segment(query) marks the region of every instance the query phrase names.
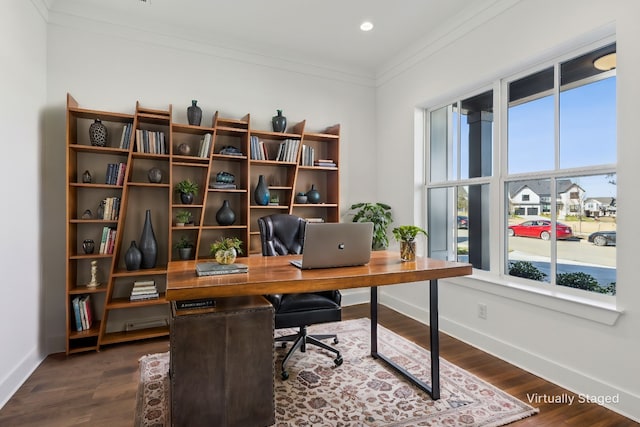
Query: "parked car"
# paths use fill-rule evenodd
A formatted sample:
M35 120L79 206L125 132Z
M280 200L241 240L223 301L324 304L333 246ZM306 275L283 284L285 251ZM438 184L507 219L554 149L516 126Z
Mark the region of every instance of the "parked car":
M460 229L468 229L468 217L466 216L457 215L457 228Z
M616 231L599 231L593 233L588 236L588 241L591 242L597 246L616 246Z
M551 220L529 220L517 225L508 226L508 236L514 236L533 237L545 240L549 240L551 236ZM566 239L573 236L571 227L558 222L556 225L556 239Z

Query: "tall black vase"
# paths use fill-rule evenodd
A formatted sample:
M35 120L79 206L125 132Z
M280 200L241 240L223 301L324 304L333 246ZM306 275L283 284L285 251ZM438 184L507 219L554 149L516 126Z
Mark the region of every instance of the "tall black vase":
M232 225L235 221L236 217L235 213L231 208L228 200L224 200L222 207L217 211L216 216L216 220L220 226L225 226Z
M265 206L269 204L270 197L270 193L264 177L264 175L259 175L258 183L254 191L254 198L257 205Z
M139 242L139 249L142 255L141 268L145 269L154 268L156 265L158 248L151 220L151 211L146 209L145 224L144 222L142 233Z
M273 130L276 132L283 132L286 130L286 126L287 122L286 117L282 115L282 110L277 110L277 115L272 117L272 122Z
M106 126L102 123L100 119L96 118L94 122L90 125L89 130L89 134L91 145L96 146L105 147L107 144L108 132Z
M127 270L132 271L140 269L142 261L142 253L138 248L135 241L132 241L130 246L126 252L124 260Z
M201 108L197 106L197 100L192 100L192 105L187 108L187 116L189 125L200 126L202 117L202 112Z

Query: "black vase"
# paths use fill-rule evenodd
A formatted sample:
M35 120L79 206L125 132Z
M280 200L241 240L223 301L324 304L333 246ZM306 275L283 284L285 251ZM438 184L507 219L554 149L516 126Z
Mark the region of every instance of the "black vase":
M187 108L187 116L189 125L200 126L202 117L202 112L201 108L197 106L197 100L192 100L192 105Z
M140 269L142 260L142 253L138 248L135 241L132 241L130 246L126 252L124 260L125 260L126 269L130 271L136 270Z
M254 191L254 198L257 205L265 206L268 205L270 198L270 193L264 177L264 175L259 175L258 183Z
M145 224L144 222L142 233L139 242L139 249L141 253L141 268L145 269L152 268L156 266L158 248L151 220L151 211L146 209Z
M89 128L89 134L91 145L104 147L107 143L108 134L106 126L102 123L100 119L95 119L94 123L91 124Z
M148 180L152 183L161 183L163 175L162 170L156 167L154 167L148 170Z
M224 226L232 225L235 221L236 216L235 213L230 206L228 200L224 200L222 207L217 211L216 216L216 220L219 225Z
M191 204L193 203L194 197L193 193L180 193L180 197L183 204Z
M91 254L93 253L95 248L95 244L93 240L91 239L85 239L82 244L83 250L85 253L86 254Z
M276 132L283 132L287 129L286 128L287 121L285 116L282 116L282 110L277 110L277 115L272 117L272 122L273 130Z
M315 204L319 203L320 201L320 193L316 190L314 185L312 185L310 190L306 193L308 203Z

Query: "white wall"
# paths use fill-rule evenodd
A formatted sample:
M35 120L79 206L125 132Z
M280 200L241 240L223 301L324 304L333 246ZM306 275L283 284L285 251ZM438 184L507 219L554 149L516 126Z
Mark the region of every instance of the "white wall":
M52 16L48 37L48 117L47 142L49 154L46 159L49 178L44 188L49 200L45 225L50 237L44 243L45 251L51 255L45 269L45 284L48 294L45 310L49 353L64 350L64 289L65 259L59 243L64 241L65 205L65 100L68 91L85 108L132 113L138 100L143 107L166 109L173 104L174 121L186 123L186 109L195 98L203 110L203 123L209 123L216 109L223 117L240 118L250 112L252 128L269 130L271 118L280 108L290 124L306 119L306 129L318 131L337 123L341 123L341 163L349 166L341 168L341 202L344 209L357 198L372 198L375 190L364 170L375 165L373 122L374 112L374 88L370 85L351 82L334 77L321 77L322 70L286 71L286 65L270 59L241 57L221 57L209 46L183 40L181 46L174 46L157 39L147 39L148 35L93 23L77 22L69 17Z
M640 181L640 169L633 151L638 142L636 106L640 91L637 81L640 71L640 27L636 24L640 11L640 4L635 0L607 2L592 0L522 0L485 24L455 39L450 38L423 60L393 76L387 76L377 90L377 134L379 163L397 176L392 182L379 178L378 189L393 207L398 223L425 222L413 213L421 209L413 204L420 185L410 167L414 159L414 108L453 100L473 89L481 89L494 80L551 57L611 29L617 32L618 65L618 196L620 203L618 226L621 231L617 248L617 301L624 314L611 326L544 307L550 301L522 293L515 294L478 280L441 281L440 317L443 330L461 339L578 393L593 395L620 395L620 403L609 407L640 421L640 371L637 367L637 356L640 352L640 288L637 282L637 214L640 210L640 198L632 183ZM387 288L381 300L422 320L428 319L425 309L427 298L424 284ZM482 320L476 315L480 301L488 306L488 320ZM395 141L393 150L385 150L388 141Z
M21 0L9 0L3 3L0 18L0 125L3 137L0 173L2 208L0 212L0 226L3 243L0 247L0 344L0 408L44 358L41 343L41 310L43 295L41 283L41 236L40 232L41 208L40 191L43 174L41 159L43 148L43 132L46 74L46 22L32 3Z

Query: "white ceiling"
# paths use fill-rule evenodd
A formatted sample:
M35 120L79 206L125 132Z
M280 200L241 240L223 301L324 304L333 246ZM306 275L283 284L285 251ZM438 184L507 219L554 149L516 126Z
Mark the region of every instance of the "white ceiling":
M205 43L220 47L338 70L348 70L360 74L372 76L402 60L409 51L417 52L451 32L456 31L480 15L491 15L502 7L494 7L505 0L245 0L44 0L50 15L87 19ZM363 32L358 28L364 20L372 21L376 27L370 32Z

